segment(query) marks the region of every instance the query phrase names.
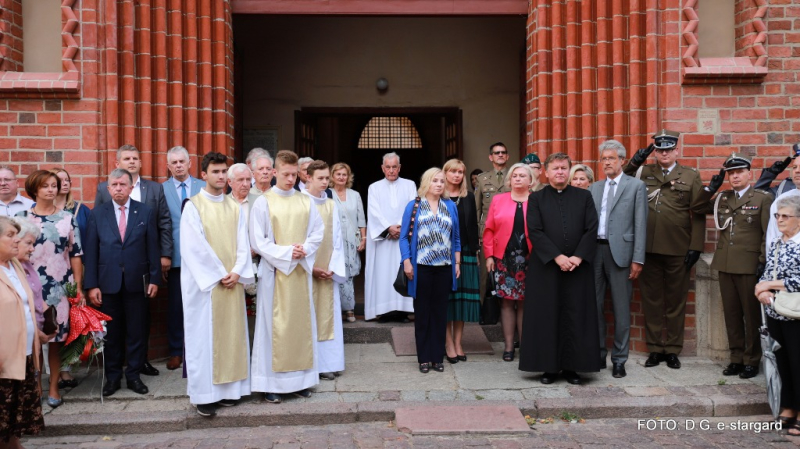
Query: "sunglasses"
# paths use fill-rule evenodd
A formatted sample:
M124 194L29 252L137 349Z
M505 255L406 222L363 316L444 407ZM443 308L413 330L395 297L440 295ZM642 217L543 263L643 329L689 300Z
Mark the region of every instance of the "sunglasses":
M508 154L507 151L496 151L492 152L492 155L504 155Z

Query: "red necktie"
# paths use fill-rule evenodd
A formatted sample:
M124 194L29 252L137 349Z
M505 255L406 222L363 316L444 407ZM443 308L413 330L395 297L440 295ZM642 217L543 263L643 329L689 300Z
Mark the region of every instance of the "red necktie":
M119 227L119 231L121 238L121 239L124 243L125 234L126 230L126 223L125 206L120 206L120 216L118 225Z

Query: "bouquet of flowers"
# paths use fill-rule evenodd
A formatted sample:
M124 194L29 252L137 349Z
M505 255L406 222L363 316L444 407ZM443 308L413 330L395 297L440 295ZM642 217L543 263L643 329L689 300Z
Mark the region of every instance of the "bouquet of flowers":
M111 321L111 317L85 305L81 305L81 295L75 283L69 283L64 287L71 306L69 314L70 330L64 345L61 350L61 356L62 366L65 367L92 359L103 351L104 339L106 332L106 321Z

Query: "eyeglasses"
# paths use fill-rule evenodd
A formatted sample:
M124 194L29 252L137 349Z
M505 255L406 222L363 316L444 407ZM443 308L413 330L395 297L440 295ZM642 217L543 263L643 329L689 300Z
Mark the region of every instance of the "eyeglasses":
M677 148L674 147L670 148L661 148L655 149L655 152L660 153L668 153L676 149Z
M792 215L788 215L784 214L774 213L773 216L776 220L786 220L790 218L795 218L798 216Z
M619 158L617 157L605 157L600 159L602 160L600 161L605 162L611 162L619 160Z
M0 178L0 184L10 184L15 182L16 180L17 179Z
M509 153L506 151L494 151L493 150L492 155L505 155Z

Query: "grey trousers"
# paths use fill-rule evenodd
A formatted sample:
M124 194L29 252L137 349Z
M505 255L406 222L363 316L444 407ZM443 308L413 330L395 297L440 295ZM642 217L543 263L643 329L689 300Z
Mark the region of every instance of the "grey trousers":
M606 325L604 311L605 296L607 287L610 287L614 320L614 342L611 357L612 363L624 363L628 360L630 332L630 304L632 299L633 287L632 281L628 279L630 274L630 267L619 267L615 262L608 244L598 244L595 260L595 280L600 346L600 359L605 360L608 352L605 339L606 335Z

